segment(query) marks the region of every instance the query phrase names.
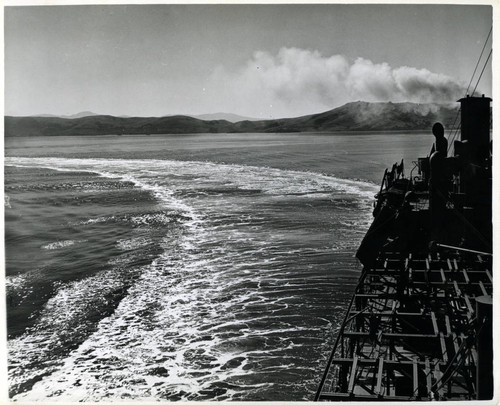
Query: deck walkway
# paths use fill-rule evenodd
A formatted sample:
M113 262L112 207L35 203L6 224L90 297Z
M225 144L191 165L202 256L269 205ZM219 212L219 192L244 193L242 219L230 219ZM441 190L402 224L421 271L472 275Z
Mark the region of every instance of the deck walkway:
M483 321L476 316L476 296L492 296L492 257L487 255L454 252L434 253L424 256L418 256L397 252L383 251L372 268L364 269L348 310L316 400L347 400L351 401L390 400L465 400L476 399L477 335L481 329Z

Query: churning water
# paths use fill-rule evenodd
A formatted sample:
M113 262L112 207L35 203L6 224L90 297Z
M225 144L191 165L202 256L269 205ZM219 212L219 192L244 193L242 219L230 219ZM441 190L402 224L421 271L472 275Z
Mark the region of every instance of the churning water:
M6 141L5 178L6 274L10 395L15 399L80 401L121 400L306 400L313 397L346 304L360 272L353 255L371 220L371 203L382 168L391 163L396 149L419 152L427 137L366 135L206 135L190 136L21 139Z

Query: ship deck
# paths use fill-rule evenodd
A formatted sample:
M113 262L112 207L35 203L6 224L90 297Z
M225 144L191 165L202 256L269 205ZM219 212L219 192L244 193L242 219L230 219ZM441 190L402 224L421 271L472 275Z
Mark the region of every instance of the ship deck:
M475 385L478 368L478 335L482 329L491 328L491 324L478 325L482 320L477 316L476 297L492 296L492 255L452 251L444 251L422 254L406 253L384 249L380 253L374 265L364 269L350 303L338 336L336 346L329 361L317 400L332 400L366 401L375 400L463 400L476 399L478 389Z

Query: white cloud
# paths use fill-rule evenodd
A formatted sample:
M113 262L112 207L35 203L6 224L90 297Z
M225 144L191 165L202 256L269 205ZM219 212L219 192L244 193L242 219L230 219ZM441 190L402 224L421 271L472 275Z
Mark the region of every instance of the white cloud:
M265 118L286 117L321 112L338 106L350 101L362 100L367 101L379 101L437 103L454 101L464 95L464 86L448 76L406 66L394 68L386 63L376 63L360 57L351 63L344 55L323 56L319 52L295 48L281 48L277 55L259 51L239 70L232 72L220 67L213 73L208 86L214 96L214 110L222 110Z
M420 102L446 102L455 101L459 98L464 96L465 87L450 77L445 75L433 73L425 69L418 69L404 66L394 70L392 74L397 85L400 96L405 98L409 101Z

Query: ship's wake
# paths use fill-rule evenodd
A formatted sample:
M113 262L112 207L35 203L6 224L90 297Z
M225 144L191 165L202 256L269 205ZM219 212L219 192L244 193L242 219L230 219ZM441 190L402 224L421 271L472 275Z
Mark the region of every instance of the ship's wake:
M101 400L201 400L205 399L276 400L282 398L281 390L302 393L300 399L310 399L317 384L316 374L322 363L329 332L343 314L337 310L357 277L347 267L355 270L353 252L369 219L369 200L376 190L372 184L314 173L245 166L180 161L32 158L6 158L5 164L11 166L97 173L106 177L129 183L155 196L158 205L154 211L135 215L88 217L78 223L82 227L128 221L135 231L118 239L113 247L122 253L110 258L107 269L77 280L62 283L42 307L32 327L8 342L10 389L16 400L96 401ZM27 274L8 277L7 284L11 291L23 291L38 276ZM93 241L66 239L42 246L47 250L75 249Z

